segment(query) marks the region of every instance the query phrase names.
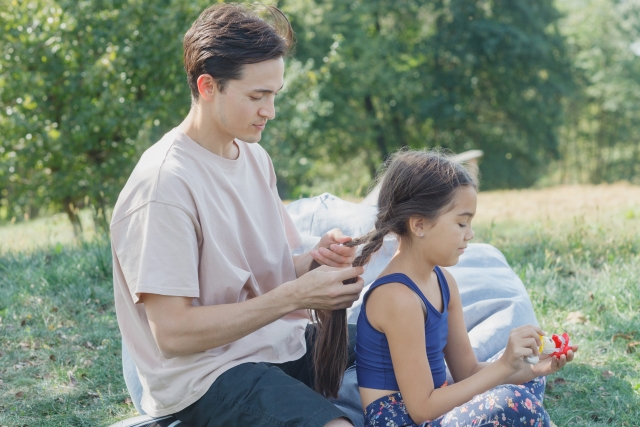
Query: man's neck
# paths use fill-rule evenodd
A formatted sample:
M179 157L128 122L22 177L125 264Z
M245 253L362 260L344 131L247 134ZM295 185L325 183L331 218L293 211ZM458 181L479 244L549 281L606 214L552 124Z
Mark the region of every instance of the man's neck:
M234 138L226 132L218 128L211 116L203 113L203 109L193 105L188 115L178 127L179 130L200 145L209 151L219 156L227 159L234 160L238 158L239 152L238 146L234 142Z

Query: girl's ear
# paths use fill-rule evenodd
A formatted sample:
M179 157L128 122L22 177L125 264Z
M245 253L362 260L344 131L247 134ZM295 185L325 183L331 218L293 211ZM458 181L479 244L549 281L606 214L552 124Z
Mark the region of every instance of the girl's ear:
M426 222L424 218L420 216L411 216L409 219L409 230L414 236L419 238L423 238L426 230Z

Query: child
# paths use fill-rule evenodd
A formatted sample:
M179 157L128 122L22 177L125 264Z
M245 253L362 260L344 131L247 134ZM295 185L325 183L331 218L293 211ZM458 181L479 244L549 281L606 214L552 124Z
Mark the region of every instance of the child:
M357 326L356 347L356 368L361 399L365 414L365 426L460 426L465 425L550 426L549 417L542 405L546 375L556 372L572 359L577 346L559 358L542 355L536 365L527 364L523 358L538 354L542 329L529 325L512 330L503 354L492 362L477 362L465 328L459 291L452 275L442 267L455 265L474 234L470 225L476 211L476 186L463 167L436 153L420 151L402 151L391 159L380 190L375 230L352 243L365 245L353 265L365 265L382 244L387 233L398 236L399 248L391 261L365 295ZM343 367L320 366L316 368L321 373L315 388L327 395L335 395L335 379ZM346 323L329 319L325 313L320 313L325 326L320 328L317 352L322 352L329 341L322 336L346 336L335 332L338 326L346 330ZM347 345L342 338L335 353L339 360ZM445 360L455 383L447 386ZM332 312L330 318L342 319L342 313Z

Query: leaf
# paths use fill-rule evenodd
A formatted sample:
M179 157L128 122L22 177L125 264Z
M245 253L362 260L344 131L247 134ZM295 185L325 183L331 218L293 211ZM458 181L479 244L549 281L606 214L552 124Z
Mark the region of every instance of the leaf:
M124 404L128 405L132 405L133 403L131 398L130 397L126 397L123 401Z
M615 374L611 371L609 370L606 370L602 371L601 375L603 379L607 380L613 377L614 375Z
M587 319L585 315L581 312L580 311L576 311L574 312L570 312L565 320L569 323L576 324L582 324L586 323Z
M69 384L70 386L74 387L78 385L78 381L75 377L72 371L70 371L68 372Z
M627 340L631 340L634 338L634 334L627 334L621 333L617 333L612 336L612 340L614 343L616 339L622 338Z
M633 353L636 349L636 347L640 346L640 341L635 341L627 344L627 347L626 352L630 354L631 353Z
M24 393L22 392L18 392L15 394L16 398L20 398L20 399L24 397Z

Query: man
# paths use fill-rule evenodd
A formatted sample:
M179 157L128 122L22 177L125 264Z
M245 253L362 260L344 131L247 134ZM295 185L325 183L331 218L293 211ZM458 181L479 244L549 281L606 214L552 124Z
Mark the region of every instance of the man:
M285 16L275 7L264 8L270 17L270 24L243 5L217 4L204 11L184 37L185 66L192 95L192 108L182 123L144 153L116 203L111 224L116 308L123 341L131 353L143 385L142 408L152 417L172 414L185 423L197 426L248 425L350 425L343 413L308 386L313 383L309 354L314 335L307 333L307 309L335 310L351 306L364 286L361 277L355 284L343 285L342 280L362 275L363 269L350 267L356 251L339 245L351 239L335 229L323 236L316 250L293 258L290 252L299 245L299 236L277 194L275 173L268 154L257 144L268 121L275 117L274 98L283 85L284 59L292 43L292 30ZM313 258L324 266L308 272Z

